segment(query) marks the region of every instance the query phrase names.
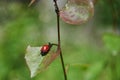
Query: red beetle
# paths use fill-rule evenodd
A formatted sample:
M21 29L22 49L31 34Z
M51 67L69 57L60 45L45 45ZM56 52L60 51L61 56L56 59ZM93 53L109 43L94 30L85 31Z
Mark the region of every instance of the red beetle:
M41 55L44 56L49 52L53 44L50 43L46 45L43 45L40 51L41 51Z
M40 49L42 57L43 56L47 55L47 54L50 50L53 45L58 46L57 44L51 43L53 44L49 43L47 45L43 45L41 49Z

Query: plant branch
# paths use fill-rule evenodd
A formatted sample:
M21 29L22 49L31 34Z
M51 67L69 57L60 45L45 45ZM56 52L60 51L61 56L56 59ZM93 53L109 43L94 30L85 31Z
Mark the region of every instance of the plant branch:
M62 53L61 48L60 33L60 27L59 14L59 8L57 2L57 0L53 0L54 2L55 10L57 17L57 26L58 38L58 50L60 50L60 57L63 70L65 80L67 80L67 74L66 74L64 62Z

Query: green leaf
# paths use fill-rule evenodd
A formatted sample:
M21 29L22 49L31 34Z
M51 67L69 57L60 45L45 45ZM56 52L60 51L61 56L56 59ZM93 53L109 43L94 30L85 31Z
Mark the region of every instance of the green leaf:
M47 55L43 56L40 54L40 51L41 47L34 47L28 46L27 49L25 56L25 59L31 74L31 78L35 76L42 71L48 67L57 57L60 53L60 50L55 51L57 52L48 53Z
M28 68L29 68L31 73L31 77L33 77L37 74L39 69L39 65L40 65L44 57L43 58L40 54L40 48L42 47L34 47L28 46L27 49L27 51L25 55L26 62L28 66Z

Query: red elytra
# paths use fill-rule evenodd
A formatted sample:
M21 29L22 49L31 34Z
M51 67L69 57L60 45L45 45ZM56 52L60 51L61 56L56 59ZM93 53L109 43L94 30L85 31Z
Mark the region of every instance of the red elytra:
M40 51L41 51L41 55L44 56L49 52L51 47L53 46L49 43L48 45L43 45Z
M48 45L43 45L41 49L41 52L48 52L50 48L50 46Z

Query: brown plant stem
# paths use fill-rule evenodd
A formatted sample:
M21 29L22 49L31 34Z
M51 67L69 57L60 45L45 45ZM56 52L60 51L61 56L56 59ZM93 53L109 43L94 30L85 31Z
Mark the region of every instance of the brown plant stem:
M57 4L57 0L53 0L54 2L55 10L57 17L57 26L58 38L58 50L60 50L60 57L63 70L65 80L67 80L67 75L66 74L64 62L62 53L61 48L60 33L60 27L59 14L59 8Z

